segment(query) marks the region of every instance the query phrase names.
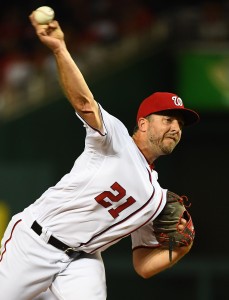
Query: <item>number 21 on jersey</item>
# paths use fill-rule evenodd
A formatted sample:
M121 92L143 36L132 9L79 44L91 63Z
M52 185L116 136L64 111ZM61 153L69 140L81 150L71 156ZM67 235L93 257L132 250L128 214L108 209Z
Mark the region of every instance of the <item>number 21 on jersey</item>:
M121 212L136 202L136 200L131 196L125 199L126 195L126 191L119 183L115 182L116 183L112 184L110 188L117 193L113 193L109 191L105 191L95 197L95 199L99 204L105 208L109 208L108 211L111 215L113 218L117 218ZM127 200L123 203L118 205L116 208L112 207L116 203L123 199Z

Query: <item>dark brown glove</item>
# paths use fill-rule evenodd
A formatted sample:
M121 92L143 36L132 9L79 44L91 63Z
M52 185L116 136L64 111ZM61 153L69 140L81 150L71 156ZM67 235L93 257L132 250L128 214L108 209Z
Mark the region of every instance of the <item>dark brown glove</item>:
M170 261L172 260L172 250L176 247L189 246L193 241L195 236L195 232L191 216L187 210L187 206L183 203L186 199L187 201L187 197L183 196L182 197L172 192L168 191L167 194L167 202L161 213L157 217L153 222L153 227L155 235L158 241L164 248L169 249L169 253ZM178 226L181 222L181 218L185 219L187 222L183 230L179 230Z

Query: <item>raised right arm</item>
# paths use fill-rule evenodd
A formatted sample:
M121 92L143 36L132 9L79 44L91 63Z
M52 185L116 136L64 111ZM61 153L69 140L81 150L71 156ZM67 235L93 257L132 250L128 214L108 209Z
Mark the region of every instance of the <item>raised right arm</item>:
M64 34L61 29L57 21L52 22L47 25L41 25L34 21L33 12L30 16L31 22L36 31L37 35L41 42L51 49L55 57L59 75L60 80L62 88L67 98L77 113L91 126L96 129L101 130L102 128L102 123L101 119L98 105L93 96L82 74L67 49L64 38Z

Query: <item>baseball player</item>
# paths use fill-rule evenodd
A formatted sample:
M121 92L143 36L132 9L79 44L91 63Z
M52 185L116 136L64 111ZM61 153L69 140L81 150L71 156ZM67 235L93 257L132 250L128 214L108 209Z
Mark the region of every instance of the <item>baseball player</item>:
M163 242L159 242L153 228L153 221L159 217L167 204L168 191L159 185L156 172L153 168L153 163L159 156L171 153L180 140L183 126L195 123L199 118L197 113L184 107L182 100L176 94L158 91L142 101L137 114L137 127L131 137L122 122L110 114L95 100L80 71L67 50L64 39L64 34L56 20L47 25L38 25L31 14L30 18L40 41L50 48L56 60L63 89L67 97L86 130L85 148L83 152L76 160L72 168L56 185L49 188L32 204L19 213L13 216L6 230L1 243L0 268L0 291L6 300L27 300L32 299L49 288L57 299L106 300L106 279L101 253L109 247L127 236L132 235L133 253L133 261L136 272L144 278L150 277L173 265L185 255L191 248L194 235L193 226L190 220L181 215L176 225L179 230L189 237L182 247L173 246L171 255L171 248L161 246Z

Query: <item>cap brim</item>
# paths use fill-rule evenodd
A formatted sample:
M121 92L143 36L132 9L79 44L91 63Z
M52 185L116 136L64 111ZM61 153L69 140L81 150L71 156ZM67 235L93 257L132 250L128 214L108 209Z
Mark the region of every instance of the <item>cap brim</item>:
M195 112L195 111L188 109L185 108L180 110L183 116L184 120L184 125L187 126L193 125L198 122L199 122L200 118L198 114L198 113Z
M193 125L199 121L200 119L199 114L194 111L189 109L183 108L172 108L163 111L159 111L156 113L160 114L160 112L173 111L179 111L179 112L183 117L184 122L184 126L188 126Z

